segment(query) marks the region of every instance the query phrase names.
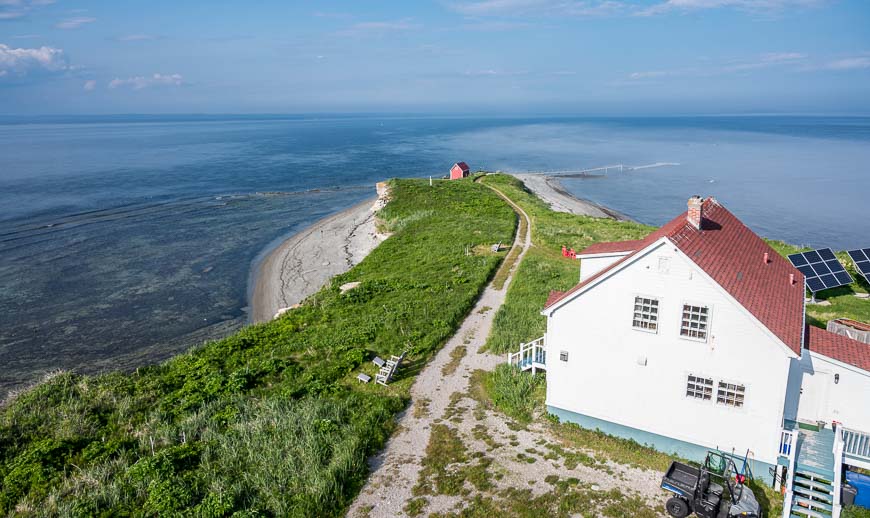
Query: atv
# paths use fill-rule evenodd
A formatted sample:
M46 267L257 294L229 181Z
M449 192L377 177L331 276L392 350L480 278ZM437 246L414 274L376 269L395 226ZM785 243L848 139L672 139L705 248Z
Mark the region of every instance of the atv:
M761 508L752 490L745 486L745 476L739 473L732 459L717 453L709 452L702 467L695 467L674 460L662 479L661 487L674 494L666 503L666 510L671 517L683 518L693 513L702 518L727 518L734 517L761 518ZM716 461L725 468L721 472L713 467ZM725 486L712 481L711 477L724 481Z

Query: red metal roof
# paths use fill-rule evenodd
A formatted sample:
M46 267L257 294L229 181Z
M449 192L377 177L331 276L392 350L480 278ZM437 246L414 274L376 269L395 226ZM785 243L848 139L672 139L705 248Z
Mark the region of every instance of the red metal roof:
M713 198L704 200L702 209L704 220L700 230L688 223L684 213L641 240L637 249L584 281L546 306L548 308L598 279L617 266L629 260L641 250L662 237L666 237L733 297L796 354L800 354L804 322L804 276L786 260ZM768 253L768 263L764 262L764 253ZM794 274L794 283L790 282L790 274Z
M455 166L459 166L459 168L463 171L469 171L469 166L464 162L459 162L453 165Z
M565 292L555 290L551 290L546 301L545 306L546 307L552 304L554 301L559 299L564 293Z
M806 343L808 349L824 356L855 366L870 372L870 346L859 341L812 326L807 326Z
M834 320L835 322L848 326L861 331L870 331L870 324L853 320L846 318L839 318Z
M631 252L637 250L642 246L643 240L631 240L627 241L607 242L594 243L581 251L576 255L587 255L604 253L627 252Z

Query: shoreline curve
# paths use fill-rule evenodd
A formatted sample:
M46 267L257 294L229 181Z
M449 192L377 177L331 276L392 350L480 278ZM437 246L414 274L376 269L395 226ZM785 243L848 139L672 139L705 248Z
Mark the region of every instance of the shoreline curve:
M318 221L288 238L267 254L256 268L249 303L249 323L259 323L269 321L318 291L336 275L346 272L365 258L387 236L377 232L375 212L381 203L381 198L371 198Z

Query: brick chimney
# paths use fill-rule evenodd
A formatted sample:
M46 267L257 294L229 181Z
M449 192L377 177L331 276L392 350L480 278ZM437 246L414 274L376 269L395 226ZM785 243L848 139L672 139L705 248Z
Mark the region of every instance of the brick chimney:
M688 199L687 206L688 204L687 220L693 227L700 230L702 227L703 214L702 207L704 201L701 197L696 195Z

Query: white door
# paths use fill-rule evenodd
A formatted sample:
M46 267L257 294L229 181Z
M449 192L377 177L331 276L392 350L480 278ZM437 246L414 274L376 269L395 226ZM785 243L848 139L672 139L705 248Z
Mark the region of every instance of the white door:
M798 420L813 423L820 421L829 422L827 408L827 399L830 385L832 381L832 376L830 372L808 370L804 370L802 376L801 392L798 413Z

